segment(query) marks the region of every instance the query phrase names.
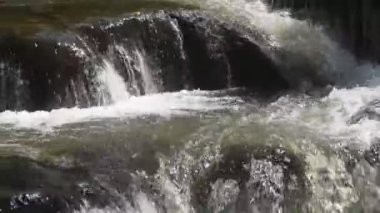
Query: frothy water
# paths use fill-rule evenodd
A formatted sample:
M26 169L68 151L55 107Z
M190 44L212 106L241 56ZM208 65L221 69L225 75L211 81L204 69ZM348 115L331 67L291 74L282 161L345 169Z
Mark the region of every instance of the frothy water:
M319 67L319 72L329 72L335 78L339 78L338 85L324 98L295 94L284 95L269 103L260 103L252 97L238 93L238 89L215 91L184 91L160 94L160 84L152 73L158 73L144 55L144 51L137 48L118 45L114 46L126 65L137 70L128 70L129 79L125 80L106 56L102 56L96 80L99 85L99 106L87 108L63 108L50 111L6 111L0 113L0 136L11 143L3 145L9 149L27 147L20 155L64 168L79 167L88 169L91 175L113 199L110 204L97 205L86 199L80 202L80 208L71 211L77 213L114 213L129 212L133 213L184 212L286 212L293 209L302 212L344 212L359 208L366 212L378 210L377 201L380 190L376 181L377 169L367 164L362 155L379 137L380 121L365 116L356 123L349 122L355 115L374 101L380 99L380 90L377 77L378 67L369 63L361 64L324 34L322 27L293 19L287 11L271 12L261 0L208 0L197 3L204 9L260 29L269 36L272 48L284 49L289 53L315 59L314 65ZM23 131L27 136L30 130L36 138L15 141L13 137ZM139 75L142 81L144 96L135 97L132 91L139 91ZM33 156L25 154L34 149ZM113 124L105 127L98 123ZM349 150L353 144L356 150ZM371 193L362 192L371 189Z
M104 209L96 208L89 206L88 204L84 204L84 206L78 211L74 211L74 213L158 213L155 206L153 202L149 200L145 194L140 192L139 194L138 192L134 200L135 206L134 208L130 203L126 201L124 205L125 206L121 208L117 207L113 207L115 208L109 207Z
M234 20L251 27L260 29L268 35L272 46L294 53L294 58L287 58L286 63L291 64L291 60L300 60L304 55L308 59L312 59L314 64L323 75L327 75L336 80L337 86L330 95L320 100L312 100L306 98L283 97L271 105L277 106L279 111L270 112L272 118L279 117L286 120L305 124L322 132L340 136L355 137L355 140L362 141L368 144L379 136L377 132L378 122L373 120L364 120L359 124L349 125L348 121L353 115L372 101L379 99L379 66L368 62L358 62L353 55L346 51L337 43L325 34L323 26L314 25L307 21L295 20L289 11L273 11L261 0L211 0L201 1L192 0L208 11L215 11L215 15ZM292 75L291 72L296 71L291 69L284 75Z
M372 142L380 136L376 130L380 127L380 123L377 120L365 119L356 124L349 124L350 119L358 112L365 107L371 102L380 98L379 94L380 88L376 87L372 88L368 87L356 87L351 89L335 89L326 97L319 100L305 97L304 98L282 97L276 102L271 105L268 110L272 107L273 113L272 111L271 120L291 122L296 122L307 126L322 134L326 134L337 138L344 139L347 143L354 142L368 147Z
M285 60L280 66L289 67L285 76L290 76L302 73L313 76L319 75L326 76L334 80L338 86L344 86L371 85L378 83L379 70L379 66L370 62L363 61L359 62L352 54L343 48L335 41L327 35L323 26L313 24L306 20L298 20L292 17L290 12L286 10L272 11L270 7L262 0L208 0L204 1L192 0L187 0L198 5L204 9L215 13L215 15L230 21L235 21L247 27L260 30L267 35L272 48L277 48L285 51L287 56L283 59L273 59L276 60ZM298 66L302 66L302 70L298 70ZM304 64L306 60L310 64ZM309 71L307 66L311 66Z
M103 100L107 100L107 95L111 96L110 97L111 103L114 103L122 101L128 100L130 96L127 91L127 87L125 82L123 78L119 75L113 66L109 61L104 59L103 64L99 73L97 77L100 84L101 85L100 94L102 97L99 99ZM103 103L106 101L102 101Z
M27 111L17 112L8 111L0 113L0 124L5 125L11 125L15 128L21 128L43 130L51 130L51 128L61 126L65 124L84 122L108 118L115 118L119 119L147 115L159 115L165 117L178 114L185 114L198 111L198 112L215 110L219 110L237 107L240 107L236 104L244 102L238 97L212 97L219 92L185 91L173 93L163 93L138 97L131 97L127 98L126 93L122 94L123 99L119 99L116 103L109 105L82 109L78 108L65 108L49 111L25 112Z

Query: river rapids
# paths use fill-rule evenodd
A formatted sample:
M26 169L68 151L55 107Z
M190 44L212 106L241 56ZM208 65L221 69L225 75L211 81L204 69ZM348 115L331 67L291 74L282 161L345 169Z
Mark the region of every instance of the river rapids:
M62 29L35 29L26 33L4 31L0 37L0 212L31 213L148 213L245 212L249 213L326 212L380 212L380 131L380 68L375 62L360 59L331 37L323 25L294 18L290 10L273 10L265 2L258 0L190 0L185 2L169 1L162 8L156 7L99 18L93 18Z

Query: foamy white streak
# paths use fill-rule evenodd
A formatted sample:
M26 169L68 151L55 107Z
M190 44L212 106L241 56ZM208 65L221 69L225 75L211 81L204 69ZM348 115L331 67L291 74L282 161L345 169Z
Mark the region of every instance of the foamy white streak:
M133 208L132 205L127 201L125 201L124 207L112 207L98 208L89 206L86 202L79 211L74 211L74 213L157 213L159 212L156 208L154 203L148 199L148 198L145 193L140 192L139 191L134 198L134 202L135 206Z
M348 143L353 142L360 143L364 146L368 146L376 138L380 138L380 133L378 130L380 127L380 122L364 118L359 123L350 125L348 122L352 116L356 114L360 109L367 106L372 100L380 100L380 86L375 88L363 87L358 87L350 89L335 89L326 97L320 100L296 98L286 96L281 98L270 106L267 110L270 114L269 118L269 122L288 122L293 124L304 125L323 135L340 139Z
M380 99L380 87L371 88L365 87L359 87L352 89L345 89L335 90L324 100L332 103L333 108L328 111L333 120L328 129L330 133L353 136L356 140L364 142L369 145L376 138L380 137L380 133L378 130L380 127L380 122L374 120L364 119L360 122L356 124L351 125L347 124L348 120L363 107L366 107L371 101Z
M157 94L148 96L132 97L130 99L118 102L112 105L106 106L87 108L82 109L78 108L65 108L49 111L44 111L28 112L24 111L20 112L7 111L0 113L0 124L11 125L17 128L26 128L42 130L50 130L54 127L60 126L65 124L83 122L105 118L123 118L144 115L151 115L168 116L178 114L185 114L189 111L202 111L217 110L232 107L232 103L239 99L238 98L220 97L210 97L208 92L194 91L195 92L181 91L183 92Z
M136 49L135 52L137 58L139 70L141 74L143 81L143 83L145 94L151 94L156 93L159 91L153 78L152 73L146 61L146 57L144 56L140 50Z
M117 72L113 66L112 63L107 60L103 59L103 65L102 70L98 75L98 80L106 90L106 91L103 92L107 92L110 96L112 102L115 103L120 101L127 100L129 97L126 84L123 79Z

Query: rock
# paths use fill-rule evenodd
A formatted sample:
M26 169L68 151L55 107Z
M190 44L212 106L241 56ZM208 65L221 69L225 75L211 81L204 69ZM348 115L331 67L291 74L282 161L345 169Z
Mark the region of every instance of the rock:
M195 180L192 188L195 206L207 206L214 209L231 209L237 212L249 212L253 209L262 212L268 212L277 211L281 209L286 211L288 207L302 209L302 204L308 199L309 195L304 165L302 161L282 147L257 146L233 145L225 147L221 152L221 159L208 167L203 175L194 176ZM230 203L223 203L214 199L216 191L216 186L225 193L227 199L231 201Z
M86 200L91 203L93 202L100 206L108 204L112 196L106 192L103 188L98 185L86 171L78 168L64 169L58 167L46 165L26 158L18 157L1 157L0 162L0 172L8 175L0 177L0 187L2 191L0 195L0 204L2 212L15 212L19 213L34 212L44 213L53 212L72 212L72 210L77 209L82 205L84 200Z
M369 149L364 152L364 157L367 162L372 166L374 167L376 166L380 166L380 143L378 142L376 142L372 144Z
M267 45L264 38L260 38L260 32L255 32L256 36L248 37L237 29L232 28L227 24L203 12L189 11L165 12L158 12L128 17L116 23L110 22L103 22L98 25L81 27L80 31L84 33L87 40L91 42L100 52L115 51L108 47L116 42L128 49L138 48L143 50L152 70L159 73L152 74L162 78L165 91L176 91L184 88L210 90L222 89L233 86L244 86L268 92L276 92L288 89L289 85L281 75L279 69L261 47ZM116 59L116 64L123 65Z
M98 73L105 69L105 60L124 79L128 92L133 95L142 95L155 92L176 91L187 89L217 90L233 87L244 87L254 91L262 98L269 98L292 89L297 90L301 81L310 88L321 88L329 83L322 77L307 74L287 76L289 72L271 58L278 53L270 48L266 35L258 30L247 28L236 23L226 23L204 12L185 10L163 11L131 14L120 20L102 20L97 23L76 26L69 32L40 33L33 37L22 37L14 35L7 35L0 37L0 111L9 110L49 110L64 107L87 107L111 102L98 77ZM152 82L145 82L144 73L149 73ZM154 84L154 89L145 88L149 84ZM99 97L105 97L106 100L99 101Z
M40 110L46 110L64 106L68 107L77 105L82 106L87 106L86 87L88 86L84 76L83 62L70 47L62 45L54 38L22 38L10 35L0 39L0 86L2 89L0 92L0 110L27 110L31 111Z

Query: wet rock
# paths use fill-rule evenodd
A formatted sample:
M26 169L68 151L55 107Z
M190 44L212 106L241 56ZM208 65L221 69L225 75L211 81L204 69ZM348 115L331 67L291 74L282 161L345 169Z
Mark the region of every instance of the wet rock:
M81 106L87 106L86 89L83 66L83 62L72 49L66 46L58 45L60 43L54 38L24 38L10 35L0 39L0 100L0 110L27 110L31 111L38 110L46 110L63 106L69 107L78 105Z
M279 64L272 58L281 54L271 48L266 35L258 30L247 28L236 23L227 23L200 11L179 10L177 11L160 11L126 15L122 20L102 20L96 23L73 27L70 32L41 33L31 37L22 37L14 35L6 35L0 38L0 110L49 110L62 107L87 107L102 104L108 104L115 100L108 100L109 92L99 79L99 73L111 68L122 77L130 94L135 95L142 95L149 93L190 89L214 90L235 87L243 87L251 89L265 99L292 89L298 90L300 84L308 85L307 88L320 88L330 83L321 76L305 74L288 76L290 72L283 70L283 64ZM148 88L149 84L153 84L153 89ZM302 67L301 72L307 69Z
M267 54L265 48L268 44L264 33L247 29L243 29L236 26L233 28L228 24L205 15L197 17L192 14L179 15L175 14L174 16L177 20L180 28L183 33L185 50L189 59L190 68L194 81L194 86L202 88L205 84L211 89L219 89L226 86L242 86L259 90L267 93L282 91L288 89L290 86L283 76L281 75L280 70Z
M116 23L104 21L98 25L81 27L80 30L89 41L101 52L115 51L108 47L114 44L121 45L126 49L143 49L148 62L153 71L157 72L152 74L161 78L166 91L174 91L185 88L211 90L227 88L233 86L241 86L255 88L269 93L288 89L289 85L280 74L279 70L262 48L267 45L263 35L262 37L259 32L248 32L254 36L247 36L248 31L242 32L229 26L229 24L218 20L203 12L189 11L167 12L158 12L128 17ZM123 63L117 60L113 62L123 70Z
M238 145L233 146L229 146L222 150L222 158L206 169L205 174L195 178L195 182L192 188L194 195L195 206L207 206L213 210L222 209L228 209L238 212L256 211L263 212L268 212L281 210L300 209L310 195L308 191L303 162L283 148L266 146L261 147ZM222 183L223 187L217 188L224 193L226 200L231 202L221 203L214 199L216 191L215 186L220 186Z
M106 191L95 182L86 171L79 169L63 169L45 165L34 161L30 159L15 157L0 157L0 172L7 175L0 177L0 186L1 190L0 197L0 209L4 212L16 212L14 213L35 212L47 213L50 212L70 212L75 209L79 208L84 200L95 203L100 206L107 204L111 196L107 195Z
M13 212L21 213L32 212L39 212L43 213L54 212L59 212L64 210L68 208L68 203L64 202L58 198L54 198L44 195L46 196L36 193L32 193L34 194L22 194L12 197L10 203L10 208L6 211Z
M372 166L374 167L376 166L380 166L380 142L376 142L372 144L369 149L364 152L364 157L367 162Z

